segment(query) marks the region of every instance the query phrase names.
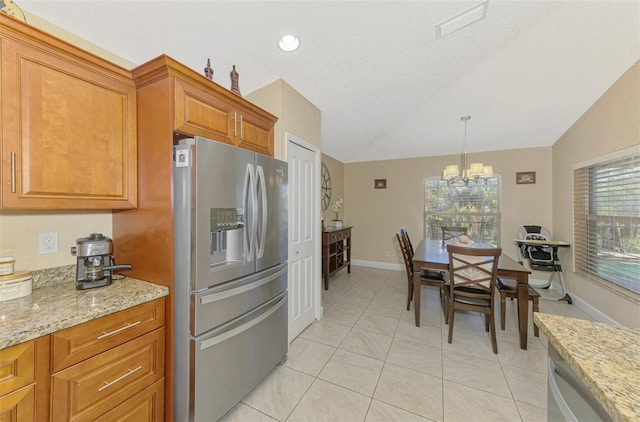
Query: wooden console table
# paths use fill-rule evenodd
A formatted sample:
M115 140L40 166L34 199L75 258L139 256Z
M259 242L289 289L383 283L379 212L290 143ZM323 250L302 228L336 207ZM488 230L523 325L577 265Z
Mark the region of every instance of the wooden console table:
M348 273L350 273L351 257L351 230L352 226L345 226L338 228L328 227L324 229L322 236L322 272L324 284L324 289L328 291L328 284L329 276L347 266Z

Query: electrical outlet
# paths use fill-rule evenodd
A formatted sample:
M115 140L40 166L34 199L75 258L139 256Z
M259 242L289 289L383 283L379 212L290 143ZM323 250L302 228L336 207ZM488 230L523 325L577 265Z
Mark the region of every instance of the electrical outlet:
M388 257L390 257L390 251L388 250L385 251L385 256Z
M58 232L47 232L45 233L39 233L39 254L47 254L54 253L58 252Z

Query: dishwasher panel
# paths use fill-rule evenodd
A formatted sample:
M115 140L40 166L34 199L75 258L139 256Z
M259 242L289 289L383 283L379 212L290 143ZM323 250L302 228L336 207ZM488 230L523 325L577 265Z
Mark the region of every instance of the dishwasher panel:
M548 422L568 421L572 422L587 421L591 422L600 421L612 421L611 417L597 399L582 382L550 343L549 347L548 370Z

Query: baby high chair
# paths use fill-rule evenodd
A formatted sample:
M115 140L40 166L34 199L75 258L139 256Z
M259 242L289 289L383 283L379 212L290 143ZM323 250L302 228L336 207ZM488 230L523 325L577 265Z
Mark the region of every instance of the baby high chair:
M543 271L553 271L553 259L551 247L541 246L520 244L521 254L529 259L529 263L532 269ZM548 229L540 226L526 225L528 226L521 226L518 230L517 239L545 241L551 240L551 235Z
M517 232L517 240L514 241L518 251L518 260L520 264L524 265L522 260L526 259L531 270L552 272L546 284L540 285L531 285L535 288L549 289L557 272L559 274L561 291L561 297L557 300L564 300L571 304L572 300L566 291L561 265L558 256L558 247L569 247L569 243L556 241L552 240L550 231L544 227L536 225L524 225L519 228Z

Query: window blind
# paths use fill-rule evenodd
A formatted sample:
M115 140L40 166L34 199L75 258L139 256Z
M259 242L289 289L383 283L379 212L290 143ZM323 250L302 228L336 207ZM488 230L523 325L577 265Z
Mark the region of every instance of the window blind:
M574 271L584 277L609 287L622 294L637 300L630 292L640 294L640 154L636 148L628 155L614 158L574 169Z
M424 215L424 237L428 239L442 240L441 226L463 226L468 228L468 235L473 241L487 243L499 246L500 232L500 175L495 175L484 184L471 182L466 186L461 182L450 185L440 178L425 178L424 183L425 192Z

